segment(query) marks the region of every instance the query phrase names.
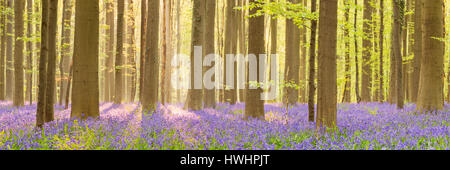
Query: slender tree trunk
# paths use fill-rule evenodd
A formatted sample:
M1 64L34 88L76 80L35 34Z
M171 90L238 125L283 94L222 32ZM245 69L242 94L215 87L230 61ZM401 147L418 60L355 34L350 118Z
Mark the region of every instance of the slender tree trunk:
M343 96L342 102L345 103L350 103L351 101L351 77L350 52L350 33L349 35L350 30L348 26L347 25L344 29L344 33L345 49L345 82ZM349 19L350 7L349 2L345 2L346 9L345 12L345 18L346 24L350 24L350 17Z
M17 107L21 107L24 106L24 82L23 75L24 71L23 64L24 53L23 55L24 45L24 40L21 38L16 38L15 41L14 52L15 50L14 57L14 64L15 80L14 78L15 84L13 103L13 106ZM15 22L15 37L24 37L24 16L25 2L27 1L21 0L15 0L14 4Z
M259 54L264 54L266 50L265 51L264 30L264 17L258 17L254 18L249 18L249 30L248 51L249 55L255 55L257 59L256 63L259 63ZM255 80L247 79L247 83L245 113L245 119L252 118L257 118L265 120L264 103L261 99L261 94L263 91L261 87L251 87L250 82ZM257 73L256 75L259 75L259 67L257 67L257 70L253 70L249 67L247 67L247 72L248 74L253 71ZM251 9L249 14L252 15L256 13L256 12L261 9L257 8ZM256 76L256 81L261 82L260 76ZM257 3L257 0L250 0L250 3Z
M73 74L73 61L71 61L69 68L69 74L68 78L66 91L65 94L66 94L65 97L65 109L68 109L69 102L69 98L70 94Z
M0 20L1 22L0 27L1 33L1 37L0 56L0 73L1 71L0 78L0 99L1 101L6 100L5 87L5 65L6 39L6 33L7 35L6 26L6 21L7 15L3 13L0 14L1 18ZM0 1L0 7L4 8L7 6L6 5L5 1Z
M7 22L6 20L7 26L7 32L6 37L7 35L6 58L6 98L9 100L13 99L14 83L14 79L13 50L13 45L14 35L13 31L14 27L13 25L14 21L14 17L12 13L7 13ZM7 5L6 7L12 10L13 10L13 0L5 0L7 1Z
M149 111L156 111L157 103L158 99L159 65L159 35L159 18L160 0L149 0L147 8L148 12L146 45L147 48L145 54L145 65L144 70L145 68L144 76L145 74L143 92L143 102L142 100L144 110Z
M380 32L379 36L380 45L379 47L380 51L379 62L380 62L379 69L379 82L380 80L379 89L379 100L380 102L384 102L385 101L384 88L384 0L380 0Z
M204 6L205 0L194 0L194 10L192 20L192 34L191 55L190 59L191 63L191 87L188 92L188 96L185 107L190 110L201 110L203 106L203 85L202 81L198 82L196 81L201 80L203 73L203 69L197 69L200 73L196 73L194 67L198 67L194 61L195 55L195 49L194 47L203 45L204 20L204 13L205 11ZM203 61L204 56L201 56L201 61Z
M362 102L370 102L371 94L370 96L371 86L371 79L372 73L371 62L371 58L373 46L371 41L372 39L372 16L373 8L371 4L370 5L370 0L364 0L364 28L363 49L363 54L362 75L362 79L361 98Z
M54 120L54 112L55 96L56 80L55 82L56 76L56 42L57 22L58 0L49 0L49 11L48 40L48 47L47 74L46 99L45 121L46 123L50 122Z
M115 62L115 91L114 104L118 104L122 103L123 83L124 85L123 78L123 74L125 70L123 67L123 39L124 19L124 11L125 1L123 0L118 0L118 7L117 11L118 15L117 24L117 38Z
M336 53L337 31L337 18L338 0L320 1L319 28L319 42L318 47L319 55L318 59L319 63L318 78L318 104L316 125L318 129L324 126L330 128L337 125L337 92Z
M27 0L27 36L29 40L27 41L27 45L26 50L27 48L27 53L26 68L27 66L26 73L26 84L25 100L29 100L29 105L32 105L33 99L32 89L33 83L33 49L33 42L31 41L33 38L33 20L34 22L33 13L33 0Z
M62 105L65 95L64 96L67 86L68 80L67 76L69 71L70 57L69 58L70 51L71 33L71 29L72 5L72 1L70 0L64 0L63 5L64 5L63 10L62 30L61 31L62 35L61 48L60 69L60 78L61 76L60 85L60 95L59 104Z
M216 1L206 0L205 11L206 9L205 22L205 33L204 31L205 43L204 54L207 55L216 53L215 52L215 25ZM209 89L205 88L204 91L205 107L210 108L215 108L216 106L215 89ZM206 66L202 69L204 69L204 73L202 74L205 74L207 70L209 70L215 68L211 63L211 66ZM212 82L215 82L215 76L212 76ZM216 64L218 63L213 63Z
M443 24L443 11L442 0L437 0L433 1L423 1L423 18L422 23L423 35L422 58L421 62L420 79L417 103L417 109L420 111L434 111L443 109L443 78L444 70L443 66L444 61L443 48L444 43L436 39L436 37L443 37L444 33L442 28Z
M44 125L45 119L46 94L47 81L47 65L48 45L48 41L47 43L48 35L48 17L49 19L48 12L49 8L48 1L50 0L41 0L42 7L42 11L41 34L40 56L39 69L39 82L38 89L39 87L38 94L37 110L36 117L36 126L40 128Z
M108 101L113 101L114 97L115 89L115 82L114 55L114 48L115 32L114 25L115 27L114 14L114 2L111 0L107 2L106 7L106 24L108 27L106 41L106 54L107 58L106 61L106 65L105 86L105 100Z
M359 1L355 0L355 5L354 28L355 34L354 34L355 52L355 69L356 67L355 74L355 91L357 103L360 103L362 99L361 100L360 91L360 72L360 68L358 56L359 49L358 42L357 28L358 10L358 2Z
M301 46L300 47L301 52L300 67L300 78L299 80L300 86L299 92L300 90L299 98L300 96L300 102L302 103L306 103L307 101L307 71L307 55L306 51L307 51L306 47L307 41L307 32L305 27L303 28L301 28L300 33ZM302 0L303 5L306 6L307 6L306 0Z
M413 71L411 78L410 86L411 90L411 98L412 102L417 102L417 95L418 93L420 76L422 52L422 35L423 37L422 30L422 13L423 1L421 0L415 0L415 6L414 27L414 56L413 63L412 67Z
M94 118L99 117L99 82L98 75L99 53L99 0L76 0L75 27L75 41L74 46L73 69L72 107L71 117L85 119L89 117Z
M142 97L143 91L144 81L145 75L144 77L145 55L146 49L145 51L146 45L146 35L147 27L146 29L147 23L147 1L149 0L142 0L141 5L141 36L140 43L141 41L140 56L140 68L139 87L139 100L142 101L143 99L143 95Z
M394 101L399 109L403 108L404 101L403 97L404 97L402 72L403 62L401 51L401 26L402 20L400 14L401 9L402 11L402 6L403 0L395 0L393 4L394 13L393 18L394 22L392 28L393 28L392 33L392 47L394 62L391 63L395 65L395 74L396 76L394 80L396 83L395 89L396 99Z
M308 119L310 122L314 122L315 118L315 102L316 86L315 82L316 78L316 51L317 25L317 21L312 19L311 24L311 31L309 55L310 55L309 60L309 70L308 101ZM316 8L317 4L316 0L312 0L311 3L311 12L316 12L317 10Z
M167 8L167 0L164 0L162 6L162 28L161 36L162 40L162 49L161 47L162 52L161 74L161 79L160 84L161 92L160 90L161 96L161 103L164 105L166 101L166 96L168 95L164 92L166 92L166 79L167 75L166 74L167 56L168 58L167 53L168 49L167 48L167 14L166 16Z
M239 54L244 54L242 55L246 56L246 20L245 18L246 10L240 10L238 14L239 15L238 24L238 34L239 50ZM276 54L277 42L276 37L277 39L277 27L278 19L274 18L273 18L271 22L271 32L272 36L271 43L271 48L272 46L271 52L272 54ZM245 102L245 88L243 89L239 89L239 101L241 102ZM244 66L239 72L241 76L243 74L245 77L246 67L245 69L246 64L244 62ZM246 2L245 0L241 0L240 2L240 6L244 6ZM240 62L239 65L241 64Z
M130 76L130 102L134 102L134 101L136 94L136 67L136 55L135 32L135 27L136 27L135 23L134 4L133 0L128 0L128 15L129 21L128 25L129 35L129 45L128 58L128 62L130 66L129 70Z
M226 59L226 55L229 54L235 54L236 51L237 37L236 31L237 32L235 23L236 19L235 15L237 14L236 10L234 10L235 5L235 0L226 0L226 4L225 23L225 42L224 46L225 52L223 57ZM235 69L237 65L236 62L230 63L234 66L232 67L233 71L228 70L228 68L231 68L226 64L231 64L226 62L226 60L224 60L224 77L224 81L222 81L226 84L224 98L225 98L225 102L229 102L231 104L235 104L237 96L236 87L237 82L236 81L237 74ZM232 84L227 83L231 80L228 80L227 76L232 73L232 77L233 76Z
M299 90L303 89L299 79L300 61L300 30L297 25L295 25L293 20L287 18L286 23L286 54L285 61L286 65L285 70L285 78L286 76L285 82L288 86L285 87L285 91L284 96L287 100L285 100L287 107L292 106L297 104L299 97ZM299 2L296 0L290 0L290 2L295 4ZM295 88L296 84L300 86L300 88Z

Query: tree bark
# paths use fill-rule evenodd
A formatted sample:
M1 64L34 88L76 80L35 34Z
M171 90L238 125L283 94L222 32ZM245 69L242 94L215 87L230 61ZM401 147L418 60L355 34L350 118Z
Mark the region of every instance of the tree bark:
M254 18L249 18L249 29L248 52L249 55L256 55L257 60L256 63L259 63L259 54L263 54L267 51L265 50L264 29L264 17L258 17ZM244 119L253 118L257 118L265 121L264 103L261 99L261 94L263 91L261 87L259 86L255 88L251 88L250 82L251 80L247 79L247 83L245 112ZM256 13L261 8L252 8L249 14L252 15ZM247 66L247 74L254 70L250 70L251 68ZM250 0L250 3L257 3L257 0ZM257 67L256 75L260 74L259 73L259 67ZM258 78L256 80L257 82L261 82L259 75Z
M63 10L62 27L61 34L62 32L61 48L60 69L60 78L61 76L60 85L60 93L59 104L62 105L63 101L65 98L65 92L67 87L70 57L69 55L70 53L71 32L71 28L72 6L72 1L70 0L64 0L63 5Z
M15 38L14 57L14 71L15 75L14 80L15 87L14 91L13 106L17 107L21 107L24 106L24 79L23 75L24 71L23 64L23 60L24 56L23 52L24 48L24 42L23 38ZM24 16L25 2L27 1L21 0L15 0L14 4L15 22L15 37L24 37Z
M99 87L98 70L99 58L98 54L99 50L99 0L76 0L75 27L75 41L74 46L73 69L72 107L71 118L78 118L85 119L89 117L94 118L99 117Z
M385 101L384 88L384 0L380 0L380 32L379 36L380 46L379 45L380 50L379 63L380 61L379 70L379 82L380 80L379 89L379 100L380 102L384 102Z
M371 62L372 48L373 50L372 39L372 16L373 8L371 4L370 5L370 0L364 0L364 14L363 12L364 23L363 27L364 27L363 49L362 72L362 79L361 98L362 102L369 102L371 101L371 97L370 93L371 89L371 79L372 73Z
M285 70L285 75L286 79L284 84L286 84L284 96L286 98L285 103L287 107L296 105L298 101L299 97L299 91L303 88L299 79L300 75L299 73L300 67L300 30L297 25L295 25L293 19L286 19L286 54L285 61L286 65ZM299 2L296 0L290 0L291 3L296 4Z
M350 103L351 101L351 72L350 57L350 33L349 35L350 30L348 26L346 25L346 26L344 29L345 52L345 80L343 96L342 101L344 103ZM345 18L346 24L349 24L350 22L349 14L350 12L350 7L349 2L346 1L345 4L346 8L344 16L345 16Z
M411 98L412 102L417 102L417 97L418 93L420 76L422 52L422 10L423 4L422 0L415 0L415 6L414 27L414 55L413 64L412 66L413 72L411 76L410 88L411 90Z
M115 63L115 89L114 104L118 104L122 103L123 87L124 84L123 79L123 74L125 70L123 64L123 41L124 19L124 11L125 1L123 0L118 0L118 7L117 11L118 15L117 24L117 36L116 34L117 42L116 46Z
M423 1L423 18L422 22L423 36L422 57L421 64L419 88L417 102L417 109L420 111L435 111L443 109L443 78L444 70L443 65L444 61L443 48L444 43L436 38L440 38L444 36L444 33L442 28L443 24L443 11L442 0L436 0L434 1Z
M205 40L205 46L204 51L205 51L204 55L214 54L215 52L215 25L216 1L206 0L205 0L206 2L205 8L206 12L205 19L205 30L204 34ZM210 108L215 108L216 106L215 89L206 89L205 87L204 91L205 107ZM204 73L205 75L205 71L215 68L211 63L211 66L206 66L202 69L204 69ZM215 80L215 77L213 76L212 82L216 81Z
M37 105L36 122L36 126L40 128L44 125L45 119L46 94L47 78L47 65L48 45L48 41L47 43L48 35L48 12L49 8L48 1L50 0L41 0L42 11L41 32L41 38L39 66L39 70L38 99Z
M315 82L316 78L316 48L317 28L317 21L312 19L311 24L311 31L310 44L309 53L310 57L309 58L309 70L308 101L308 119L310 122L314 122L315 118L315 106L316 86ZM312 0L311 3L311 12L316 12L317 10L317 4L316 0Z
M114 6L114 2L111 0L107 2L106 7L106 24L108 27L107 33L106 50L106 54L107 58L106 61L106 65L105 86L105 101L113 101L114 97L115 89L115 79L114 58L114 47L115 33Z
M26 84L25 100L29 100L29 105L32 105L33 99L33 90L32 92L33 86L33 41L32 43L33 35L33 20L34 22L33 13L33 0L27 0L27 35L28 39L26 47L27 51L26 70Z
M195 70L194 53L195 50L194 47L204 45L203 41L204 23L204 10L205 12L204 6L205 0L194 0L194 10L192 20L192 34L191 55L190 59L191 63L191 79L190 84L191 82L191 87L188 92L188 97L186 103L186 108L190 110L194 110L195 111L203 109L203 82L198 88L199 82L194 81L197 79L200 80L202 79L197 78ZM199 70L201 75L203 75L203 69L196 69ZM201 56L203 62L204 55ZM196 88L196 84L198 84L197 86Z
M316 125L318 129L325 127L330 128L337 125L337 92L336 53L337 31L337 14L338 0L320 1L319 28L319 42L318 47L319 55L318 59L319 63L318 78L318 104Z
M45 119L46 123L50 122L54 120L54 112L55 96L56 80L55 82L56 76L56 38L57 26L58 4L58 0L49 0L49 11L48 40L48 49L47 72L46 94Z
M7 32L6 37L7 35L6 54L6 97L9 101L13 99L14 85L14 79L13 50L13 45L14 35L13 31L14 27L13 25L14 21L14 17L12 13L7 13L7 19L6 23L7 27ZM6 7L12 10L13 10L13 0L5 0L7 1L7 5Z
M6 30L6 21L7 15L3 13L1 13L1 17L0 21L1 21L0 27L1 33L1 37L0 56L0 73L1 71L0 78L0 101L2 101L6 100L5 87L5 66L6 38L7 31ZM5 1L0 1L0 6L5 9L6 5Z
M393 4L394 13L393 18L394 20L392 28L393 28L392 33L392 44L393 58L395 58L394 62L392 64L396 65L395 66L395 76L396 74L394 81L396 82L395 91L396 97L395 104L396 102L398 109L402 109L404 104L404 100L403 97L404 97L402 72L403 62L401 51L401 29L402 17L400 16L402 8L403 5L400 3L404 3L403 0L395 0Z
M145 65L144 69L145 69L144 75L145 75L144 81L143 94L143 107L145 111L156 111L157 103L158 99L159 71L159 50L158 46L159 42L159 18L160 0L149 0L147 8L148 10L147 31L146 44L147 47L145 55Z

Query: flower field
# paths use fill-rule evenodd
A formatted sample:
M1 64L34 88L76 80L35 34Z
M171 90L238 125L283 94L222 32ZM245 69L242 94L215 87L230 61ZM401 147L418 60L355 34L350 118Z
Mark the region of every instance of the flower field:
M157 113L143 113L139 104L131 104L115 105L111 103L103 103L100 108L101 114L99 119L86 121L70 120L70 109L64 111L62 105L55 108L55 121L44 126L44 130L34 130L36 105L19 108L11 108L12 102L0 102L0 150L123 150L446 150L450 149L450 105L446 105L444 111L436 114L415 113L415 105L407 104L403 110L397 110L394 105L376 103L358 104L339 104L338 109L338 124L336 128L326 132L315 133L315 124L307 121L307 105L301 105L287 109L278 104L269 104L265 105L266 121L256 120L242 121L244 104L233 105L219 104L217 109L207 109L196 112L189 112L182 109L182 105L159 106Z

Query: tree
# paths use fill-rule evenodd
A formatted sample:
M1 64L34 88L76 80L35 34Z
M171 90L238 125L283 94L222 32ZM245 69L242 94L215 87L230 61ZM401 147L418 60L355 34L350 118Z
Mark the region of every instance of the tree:
M344 90L343 95L342 102L349 103L351 102L351 75L350 68L351 70L350 51L350 36L349 31L350 33L350 28L348 24L350 24L350 19L349 15L350 11L350 6L348 1L345 1L345 15L344 13L346 24L344 29L345 53L345 79Z
M320 1L319 28L319 41L318 48L319 54L318 61L319 65L318 76L318 97L316 127L320 128L324 126L329 128L336 126L337 116L337 92L336 53L337 31L337 12L338 0Z
M29 99L29 104L32 105L33 99L33 90L32 92L33 86L33 43L31 39L33 38L33 26L34 28L33 21L34 21L33 14L33 0L27 0L27 39L28 37L26 48L27 48L26 73L26 86L25 99Z
M379 41L380 45L379 46L380 50L379 63L380 61L379 70L379 82L380 80L379 89L379 101L382 102L385 100L384 89L384 73L383 75L384 69L384 0L380 0L380 28Z
M76 0L75 27L75 37L73 63L73 77L72 100L72 107L71 118L78 118L85 119L89 117L95 118L99 116L99 81L98 77L99 49L99 0Z
M145 111L156 111L157 104L158 98L159 60L159 51L158 47L159 41L159 16L160 0L149 0L147 8L148 10L147 27L147 31L146 44L147 46L145 54L145 65L144 69L145 69L144 75L145 75L144 81L143 92L143 107Z
M11 99L13 98L14 84L14 79L13 52L13 43L14 35L13 31L14 27L13 25L14 17L12 12L8 12L8 10L6 11L7 19L7 26L6 30L7 30L6 34L7 38L6 51L6 98L10 100ZM9 9L13 9L13 0L6 0L7 6L5 6Z
M205 19L205 30L204 34L205 40L204 54L206 55L215 53L215 42L214 44L215 38L215 25L216 1L206 0L205 0L206 2L205 8L206 12ZM204 91L205 107L210 108L216 108L215 89L206 89L205 87ZM205 71L214 68L214 66L210 65L212 66L207 66L203 68L204 70ZM212 81L216 81L214 75Z
M226 0L225 23L225 35L224 53L225 51L223 58L227 57L224 55L231 54L236 54L237 44L237 33L236 26L237 18L236 20L237 13L235 9L234 9L236 5L235 0ZM236 83L237 77L237 69L236 71L237 66L236 62L232 62L233 66L233 71L228 70L227 68L231 68L226 64L228 64L225 59L224 61L224 81L227 86L231 85L226 83L228 81L227 79L228 73L233 73L233 83L231 87L223 87L225 88L224 94L225 102L229 102L231 104L235 104L237 99L237 90L236 92L237 86L237 81Z
M117 14L118 12L117 21L117 32L116 36L117 40L115 58L115 89L114 104L118 104L122 103L122 96L124 91L123 84L123 72L125 71L123 67L123 41L124 19L124 11L125 1L123 0L118 0L118 5Z
M442 27L443 25L443 11L442 0L436 0L434 1L423 1L423 20L422 27L423 31L422 48L422 55L423 59L421 60L420 77L419 88L417 100L417 109L420 111L435 111L443 109L443 78L444 70L443 66L444 60L444 43L438 39L444 36Z
M115 82L114 75L115 77L114 60L114 54L115 56L114 49L115 32L114 25L115 27L114 13L114 1L112 0L108 0L106 6L106 23L108 30L107 28L106 47L106 64L105 85L105 101L113 101L115 89Z
M49 0L49 10L48 35L48 39L47 70L46 96L45 111L45 123L50 122L54 120L54 111L55 97L55 93L56 81L55 83L56 75L56 34L57 30L58 0Z
M188 96L185 107L190 110L201 110L203 107L203 83L194 80L198 79L198 74L202 77L203 73L203 69L196 69L201 73L196 73L194 68L196 67L196 63L194 62L195 52L195 47L201 46L203 45L204 19L204 10L205 12L204 5L204 0L194 0L193 14L192 19L192 29L191 50L191 54L190 58L191 64L191 77L190 84L191 82L191 87L188 92ZM201 60L203 62L203 55Z
M0 73L1 71L0 78L0 100L2 101L6 99L5 88L5 65L6 39L6 33L7 35L6 28L6 18L7 16L4 11L0 14L0 18L1 25L0 23L1 37L0 56ZM5 1L0 1L0 7L5 11L6 5Z
M142 101L143 99L143 95L142 97L143 91L144 81L145 75L144 77L145 56L144 58L145 54L146 50L145 51L146 45L146 35L147 27L146 29L147 23L147 1L149 0L142 0L141 3L141 34L140 41L141 45L140 52L140 67L139 86L139 100ZM179 1L176 2L179 3Z
M264 27L264 17L254 17L249 19L249 26L248 49L248 55L255 55L257 59L256 63L259 63L259 54L265 54ZM252 118L257 118L265 120L264 103L261 99L261 94L263 91L261 87L259 86L255 88L251 88L252 85L250 85L252 80L247 79L247 83L245 113L245 119ZM250 15L254 15L259 10L262 8L258 7L250 10ZM250 70L251 68L247 66L247 74L254 70ZM255 0L250 0L250 3L259 3ZM257 82L261 82L261 81L258 75L256 80ZM257 68L256 72L259 76L259 68Z
M395 97L393 101L394 102L396 103L398 108L402 109L404 104L403 97L404 97L402 73L403 61L401 51L401 27L402 19L401 12L404 5L404 1L402 0L395 0L393 4L393 13L394 11L393 18L394 21L392 27L393 28L392 33L392 54L393 52L392 60L393 58L392 63L391 65L395 65L393 75L395 75L395 77L390 79L394 81L395 81L395 90L391 93L394 94L395 92Z
M292 85L299 85L300 83L299 77L300 63L300 30L297 26L292 19L286 19L286 54L285 61L286 65L285 70L285 78L286 76L285 82L288 86L285 89L284 95L287 100L285 101L288 107L297 104L299 95L299 88ZM295 0L290 0L290 2L295 4L299 2Z
M414 27L414 57L412 67L412 71L410 84L411 92L411 98L412 102L417 102L417 97L418 93L420 76L422 52L422 10L423 4L422 0L415 0L415 6Z
M358 0L355 0L355 4L354 21L354 27L355 35L354 33L355 53L355 57L354 55L355 61L355 91L357 103L359 103L361 102L360 89L360 69L358 55L359 48L357 39L358 35L356 33L358 29L357 21L358 17Z
M362 82L361 95L361 100L364 102L370 102L371 78L372 72L371 63L370 58L371 60L372 45L372 25L371 27L372 21L372 16L373 8L371 4L371 0L364 0L364 11L363 13L364 23L363 50L362 79L361 84Z
M62 31L61 38L61 47L60 70L60 78L61 76L60 85L60 90L59 103L61 106L66 95L64 95L67 87L68 81L69 68L70 60L69 53L70 55L71 29L70 31L71 26L72 8L72 1L70 0L64 0L63 3L63 13L62 22L61 33Z
M309 70L308 101L308 120L312 123L315 119L315 102L316 86L315 82L316 78L316 51L317 25L317 21L312 19L311 24L311 34L310 41L309 56L310 54L309 63ZM312 0L311 3L311 12L316 12L317 10L316 8L317 4L316 0Z
M48 24L49 12L48 14L49 9L48 0L41 0L42 11L41 32L41 37L39 67L39 73L38 96L37 108L36 119L36 126L40 128L44 125L45 119L46 94L47 82L47 66L48 44Z
M13 101L13 105L16 107L20 107L24 106L24 94L23 85L24 81L23 76L23 57L24 43L23 38L17 38L15 39L14 58L14 65L15 77L14 82L15 80L15 85ZM15 37L23 37L24 35L24 11L25 1L21 0L15 0L14 10L15 12Z
M135 98L136 92L136 58L135 53L136 49L135 38L135 22L134 5L133 0L128 0L128 19L129 23L128 24L127 23L129 32L128 34L129 40L128 38L129 43L128 52L128 62L130 66L128 70L128 71L130 75L129 79L130 79L130 97L129 101L133 103Z

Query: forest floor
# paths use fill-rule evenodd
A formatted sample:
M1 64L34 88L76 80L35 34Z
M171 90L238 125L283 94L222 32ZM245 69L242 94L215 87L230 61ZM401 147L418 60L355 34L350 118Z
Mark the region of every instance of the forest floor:
M355 104L340 104L338 108L338 127L330 131L315 133L315 124L307 121L307 105L299 104L298 106L287 109L278 104L265 104L266 121L256 120L243 121L244 104L231 105L225 104L218 104L218 108L192 112L183 110L181 104L177 105L159 106L158 111L154 113L143 113L139 104L134 103L119 105L104 102L100 107L101 115L99 119L86 121L70 120L70 109L64 110L62 106L55 106L55 121L46 125L42 131L34 131L36 104L20 108L11 108L12 102L0 102L0 150L25 150L46 149L69 150L97 149L120 150L179 150L183 149L196 150L276 150L280 149L285 150L394 150L404 149L425 150L450 150L450 105L446 105L444 110L436 114L416 114L414 104L407 104L403 110L398 110L394 105L377 103Z

